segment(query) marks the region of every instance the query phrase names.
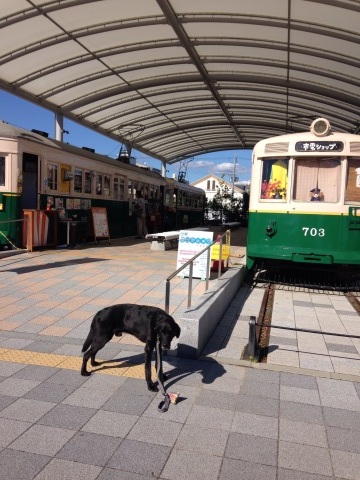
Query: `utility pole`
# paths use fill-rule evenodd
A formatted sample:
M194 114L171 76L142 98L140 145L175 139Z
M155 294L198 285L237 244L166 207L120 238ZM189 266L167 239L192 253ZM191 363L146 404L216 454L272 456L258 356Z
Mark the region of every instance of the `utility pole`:
M234 196L234 191L235 175L236 171L237 157L235 152L234 159L233 167L232 184L232 196Z

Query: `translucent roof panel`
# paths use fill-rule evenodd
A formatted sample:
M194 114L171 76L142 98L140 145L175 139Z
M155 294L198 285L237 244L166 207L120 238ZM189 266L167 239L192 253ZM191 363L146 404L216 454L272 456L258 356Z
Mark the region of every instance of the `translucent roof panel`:
M171 163L199 154L229 149L251 149L256 142L267 136L303 130L309 126L309 119L325 115L337 131L360 132L360 98L358 94L360 81L360 2L353 0L270 0L120 0L1 0L0 16L0 88L38 104L66 117L166 162Z

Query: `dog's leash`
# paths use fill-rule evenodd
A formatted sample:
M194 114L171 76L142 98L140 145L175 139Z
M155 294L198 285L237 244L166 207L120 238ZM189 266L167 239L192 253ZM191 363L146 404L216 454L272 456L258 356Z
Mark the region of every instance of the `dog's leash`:
M161 378L160 377L160 373L162 370L162 358L160 348L161 350L160 339L158 335L156 344L157 366L157 377L161 392L164 396L164 400L161 401L158 406L158 410L163 413L167 412L171 403L175 405L179 396L179 393L173 394L175 393L167 393L164 386Z

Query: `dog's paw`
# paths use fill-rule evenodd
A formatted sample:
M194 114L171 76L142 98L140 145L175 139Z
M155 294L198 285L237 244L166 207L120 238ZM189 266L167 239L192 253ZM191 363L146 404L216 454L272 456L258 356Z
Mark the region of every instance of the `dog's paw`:
M149 391L156 392L158 392L158 390L157 386L153 383L149 384L148 383L148 387Z

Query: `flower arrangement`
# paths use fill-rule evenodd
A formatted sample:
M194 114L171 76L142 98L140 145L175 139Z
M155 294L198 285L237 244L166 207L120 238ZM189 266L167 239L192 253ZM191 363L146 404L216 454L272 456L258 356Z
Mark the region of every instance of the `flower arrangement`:
M281 187L281 182L279 181L267 182L269 181L265 180L262 182L261 191L261 198L264 199L284 199L286 196L286 189Z

